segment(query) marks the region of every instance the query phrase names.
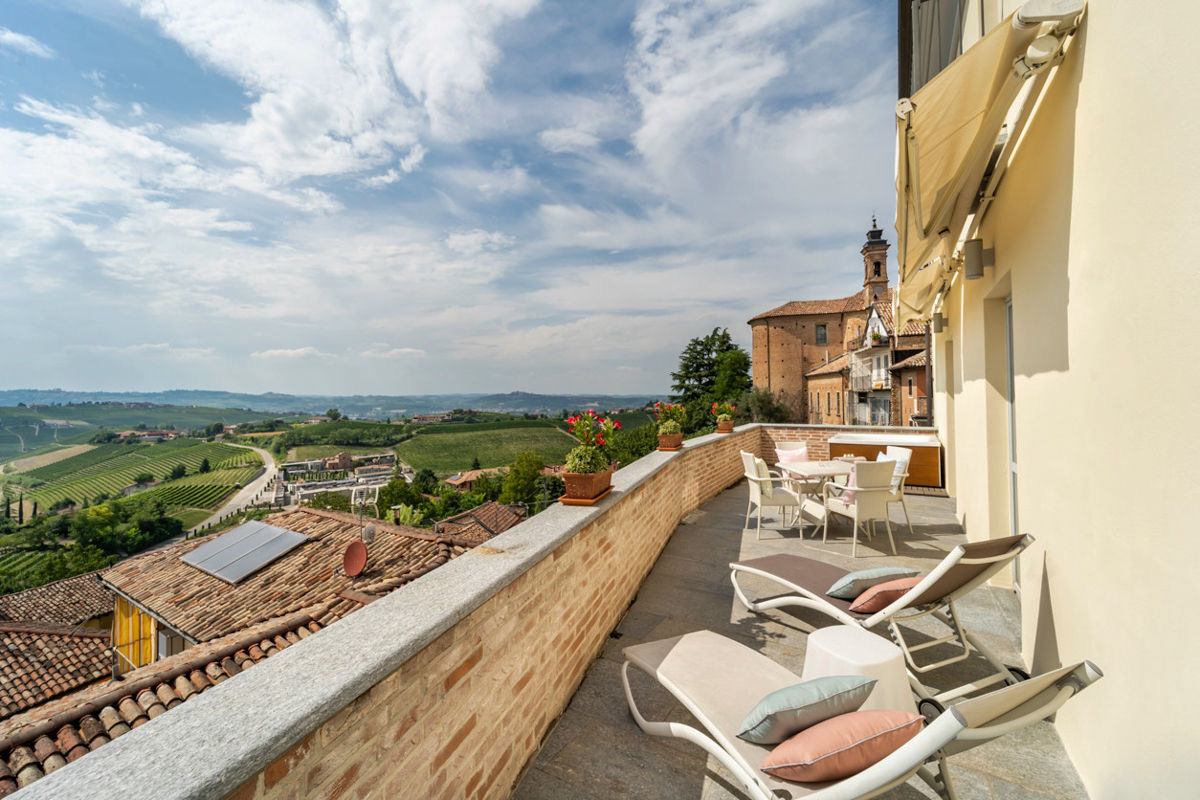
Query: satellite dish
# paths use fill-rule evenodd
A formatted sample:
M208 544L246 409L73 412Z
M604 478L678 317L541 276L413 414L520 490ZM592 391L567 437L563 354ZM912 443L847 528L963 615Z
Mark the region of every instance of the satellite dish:
M367 559L367 550L362 541L354 541L346 549L343 559L343 567L346 574L351 577L357 577L362 573L365 567Z

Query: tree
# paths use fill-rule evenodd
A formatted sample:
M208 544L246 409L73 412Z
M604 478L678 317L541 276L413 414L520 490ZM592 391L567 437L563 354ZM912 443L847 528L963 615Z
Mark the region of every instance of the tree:
M473 459L470 469L473 470L481 470L481 463L476 455Z
M751 362L750 356L743 348L735 347L720 354L717 359L713 395L713 400L733 400L751 389L752 383L750 376Z
M206 457L202 459L202 460L198 468L198 473L208 473L211 469L208 457Z
M23 524L24 520L23 502L23 498L18 498L18 524Z
M772 423L790 422L792 414L791 409L768 390L759 388L749 391L737 402L739 415L744 411L749 421Z
M4 498L4 515L6 519L11 518L11 503L10 498L6 495Z
M173 480L183 478L186 474L186 466L181 463L174 466L169 473L169 478Z
M331 408L326 411L325 417L326 416L333 420L337 420L342 418L341 412L336 408Z
M734 343L727 329L715 328L709 335L692 339L681 353L678 371L671 373L672 381L673 399L680 402L699 401L718 399L731 399L741 392L719 398L715 393L719 373L727 385L736 384L738 367L745 364L744 372L749 370L749 359L744 350ZM718 369L722 355L732 352L741 352L744 362L735 357L727 358L723 369Z
M154 481L154 477L149 471L136 474L134 478L134 483L140 486L148 484Z
M417 491L423 494L433 494L437 489L439 484L439 480L434 472L427 468L423 468L416 473L413 480L412 485Z
M424 516L418 509L406 504L399 504L397 508L392 509L394 523L398 525L403 525L412 527L419 526Z
M545 465L541 458L536 452L527 451L520 454L512 464L504 479L499 501L504 504L523 504L528 508L532 507L538 493L538 480Z

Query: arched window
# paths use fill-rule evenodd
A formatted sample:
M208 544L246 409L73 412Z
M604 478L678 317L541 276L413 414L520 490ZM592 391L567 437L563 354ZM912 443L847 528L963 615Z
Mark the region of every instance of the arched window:
M881 277L881 261L873 261L873 268L874 269L873 276L875 277Z

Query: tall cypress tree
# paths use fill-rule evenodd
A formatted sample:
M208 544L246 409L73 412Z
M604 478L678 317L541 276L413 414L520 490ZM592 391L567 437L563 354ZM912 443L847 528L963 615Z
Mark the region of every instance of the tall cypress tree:
M19 499L18 504L18 524L23 524L24 520L23 501Z

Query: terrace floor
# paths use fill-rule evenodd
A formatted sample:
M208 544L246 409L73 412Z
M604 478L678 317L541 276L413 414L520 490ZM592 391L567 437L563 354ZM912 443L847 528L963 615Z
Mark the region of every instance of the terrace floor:
M756 541L753 528L742 531L747 492L743 482L706 503L679 525L604 651L593 665L513 796L518 800L605 800L615 798L702 800L744 799L745 795L726 770L693 744L646 735L636 726L627 708L619 676L622 647L706 628L738 640L800 673L803 664L807 627L833 624L831 619L808 611L780 609L761 615L747 611L735 598L729 579L728 562L785 551L825 560L850 569L899 564L927 570L964 538L950 499L910 495L907 499L915 530L911 537L895 504L892 519L899 556L883 555L888 544L883 529L851 560L848 521L831 527L829 544L823 545L809 524L802 539L796 528L780 530L778 517L765 518L762 541ZM1043 800L1088 797L1051 723L1043 723L952 757L951 772L961 800ZM1015 665L1022 665L1017 646L1019 627L1017 600L1013 592L985 586L958 603L964 623ZM648 717L697 724L673 698L635 668L630 671L632 689ZM925 680L935 686L959 684L988 672L987 662L980 658L935 672ZM936 797L922 781L916 779L882 796L899 800ZM749 592L759 588L749 578L744 582Z

